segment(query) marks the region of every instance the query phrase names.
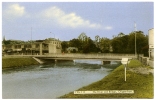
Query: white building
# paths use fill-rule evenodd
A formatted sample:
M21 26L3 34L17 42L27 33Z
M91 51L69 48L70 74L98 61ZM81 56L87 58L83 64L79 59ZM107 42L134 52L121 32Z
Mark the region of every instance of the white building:
M150 29L148 32L149 37L148 41L149 39L148 43L149 41L149 65L152 67L154 67L154 29Z

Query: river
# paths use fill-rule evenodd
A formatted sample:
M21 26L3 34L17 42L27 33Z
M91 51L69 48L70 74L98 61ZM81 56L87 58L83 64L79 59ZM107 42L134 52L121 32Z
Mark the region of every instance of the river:
M101 61L93 60L74 60L74 62L58 62L55 64L49 64L34 66L30 66L23 68L19 69L15 69L3 70L2 73L2 98L5 99L53 99L58 98L58 97L73 91L97 81L100 80L110 73L115 67L120 66L117 64L112 62L110 65L112 67L106 67L103 65L101 65Z

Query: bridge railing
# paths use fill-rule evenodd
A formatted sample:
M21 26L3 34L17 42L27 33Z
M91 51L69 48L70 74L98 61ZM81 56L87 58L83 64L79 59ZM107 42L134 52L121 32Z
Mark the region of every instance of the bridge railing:
M50 56L56 55L54 56L62 55L66 55L71 56L78 55L76 56L81 55L87 55L100 56L135 56L135 54L123 54L109 53L87 53L89 54L81 53L48 53L45 55L52 55Z
M56 57L60 58L58 57L63 58L83 58L81 59L85 58L83 59L88 58L93 58L95 59L98 58L96 59L101 58L108 59L106 58L110 59L111 58L116 59L120 59L124 57L129 58L138 58L134 55L136 54L122 54L108 53L91 53L87 54L77 53L46 53L48 54L40 55L6 55L7 58L7 56L10 57L21 57L19 56L28 57L51 57L56 58Z
M111 57L116 58L121 57L119 58L123 57L134 58L135 56L135 54L120 54L106 53L98 53L94 54L96 53L92 54L93 53L89 54L75 53L65 53L59 54L61 53L57 54L56 53L54 54L46 54L47 58L48 56L51 57L65 57L80 58L113 58Z

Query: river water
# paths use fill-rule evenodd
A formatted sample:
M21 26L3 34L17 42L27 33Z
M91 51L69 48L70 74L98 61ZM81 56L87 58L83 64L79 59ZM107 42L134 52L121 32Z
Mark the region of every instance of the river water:
M36 66L28 66L24 68L20 69L15 69L3 70L2 73L2 98L5 99L54 99L58 97L73 91L97 81L100 80L110 73L115 67L120 66L115 63L112 62L108 67L101 65L101 61L93 60L74 60L74 62L58 62L55 64L51 63L51 64L40 65Z

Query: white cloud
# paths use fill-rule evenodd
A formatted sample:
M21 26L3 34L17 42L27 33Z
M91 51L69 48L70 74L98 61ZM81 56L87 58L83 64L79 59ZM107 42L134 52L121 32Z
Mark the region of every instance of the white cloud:
M106 25L105 30L112 30L112 27L111 26L107 26Z
M48 9L44 11L43 11L42 15L47 18L50 19L52 19L58 22L60 25L65 26L71 27L73 28L82 27L97 28L101 28L102 26L100 24L92 23L88 20L84 20L81 16L77 16L74 12L68 14L63 11L57 7L52 7Z
M21 17L25 14L25 10L24 6L20 6L19 4L11 4L7 6L7 7L3 12L3 13L5 16L6 17L10 18Z

